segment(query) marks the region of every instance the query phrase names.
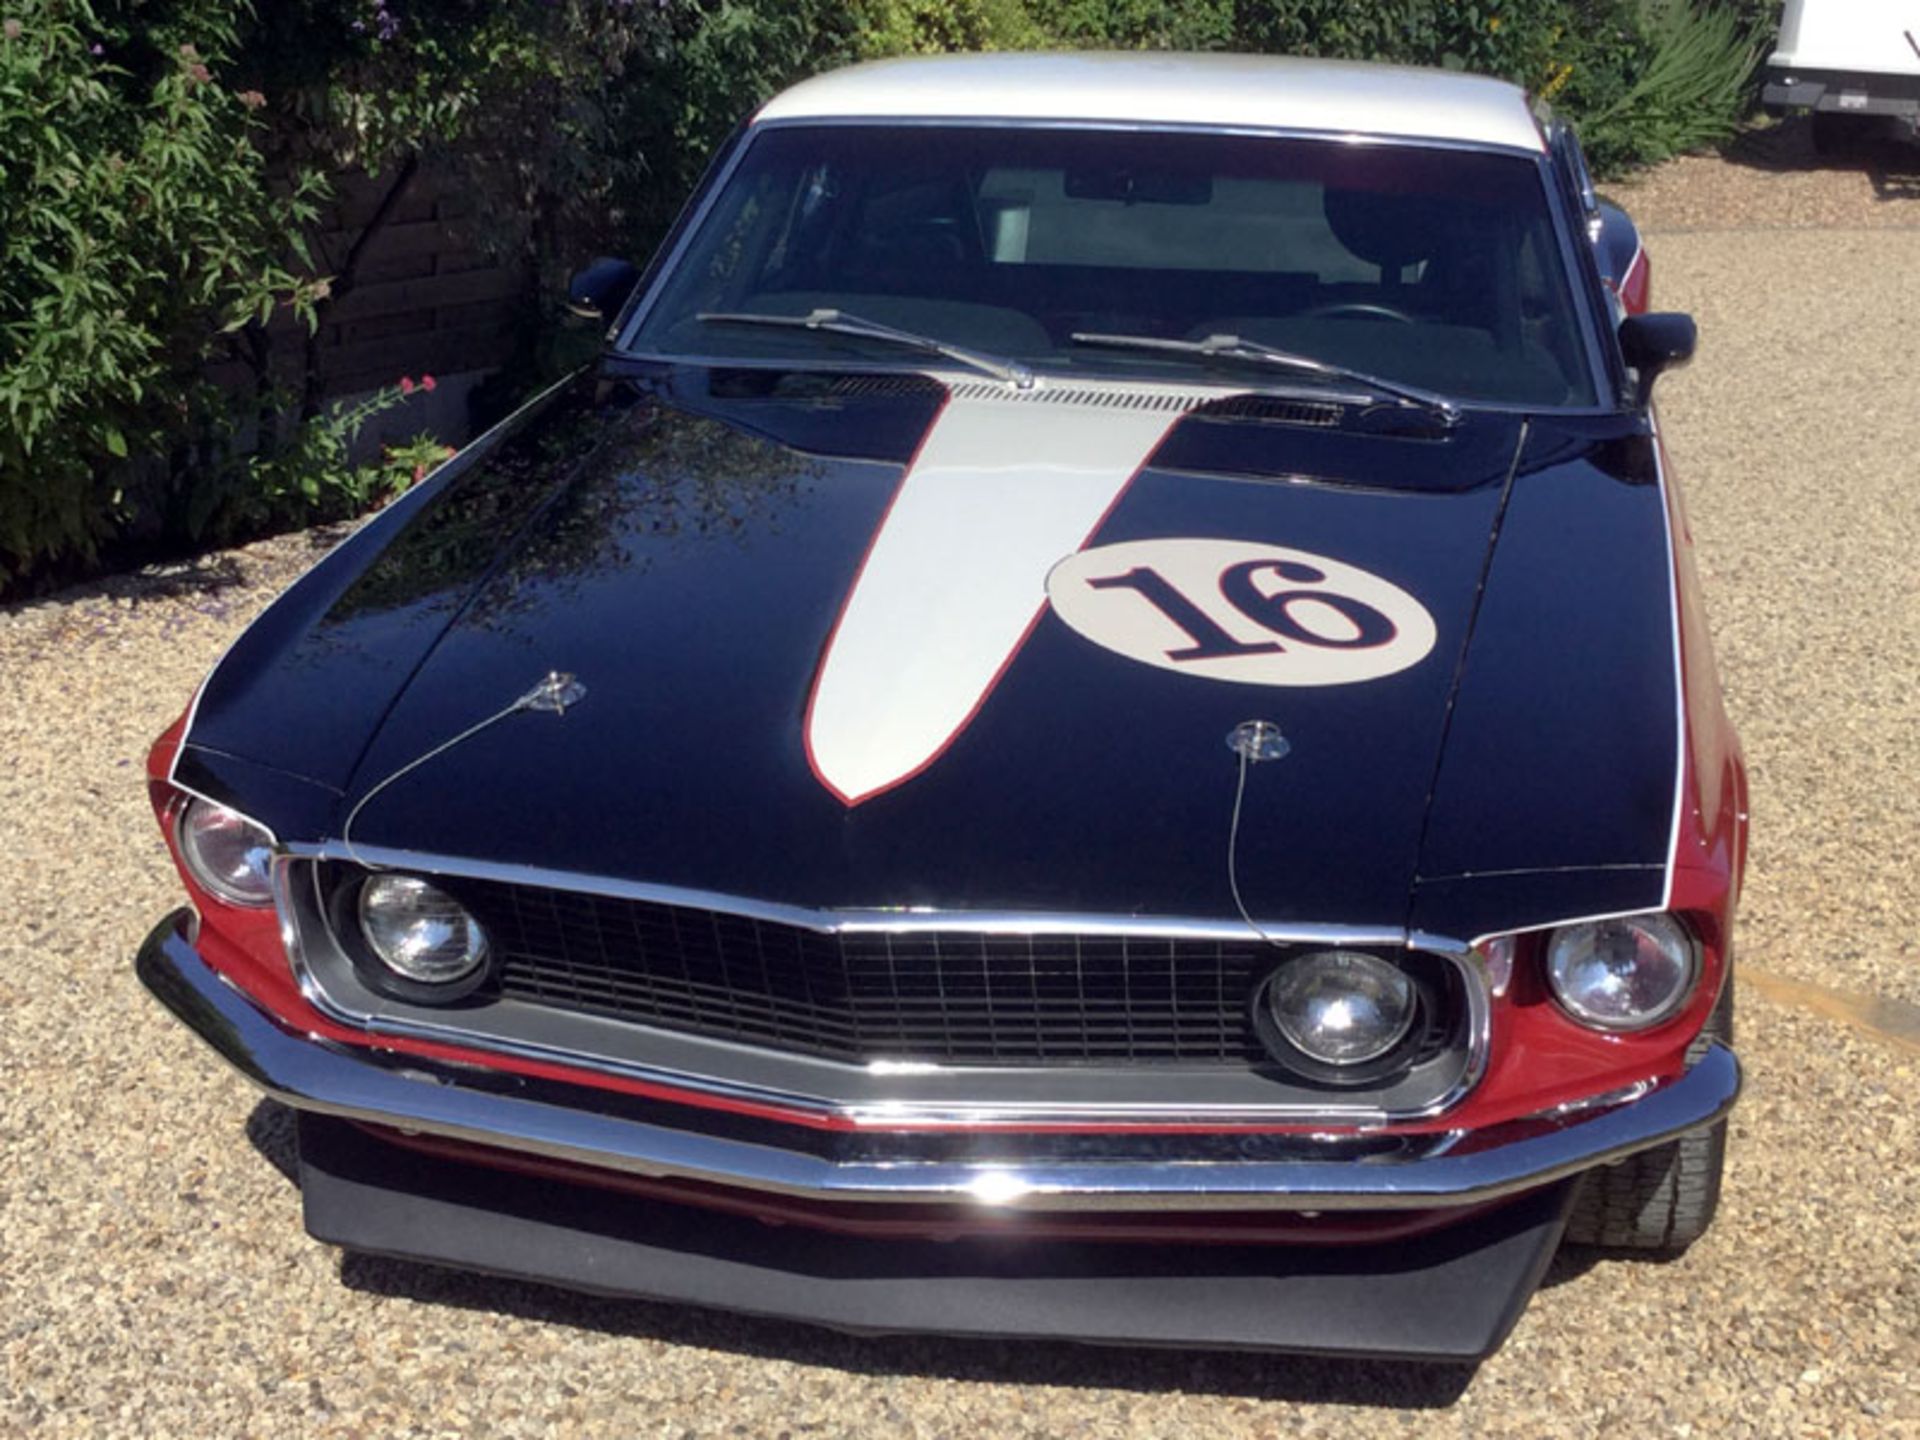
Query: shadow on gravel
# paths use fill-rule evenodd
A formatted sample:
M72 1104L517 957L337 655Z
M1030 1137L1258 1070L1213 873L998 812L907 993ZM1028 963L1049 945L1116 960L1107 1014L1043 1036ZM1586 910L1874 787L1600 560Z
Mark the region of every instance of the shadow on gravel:
M291 1184L298 1187L298 1148L295 1111L275 1101L264 1099L256 1103L245 1124L246 1138L255 1150L265 1159Z
M1612 1257L1603 1252L1587 1248L1563 1244L1556 1253L1540 1283L1539 1290L1549 1289L1578 1280L1586 1275L1603 1261Z
M1920 145L1891 132L1865 135L1839 152L1823 154L1815 148L1811 122L1807 116L1794 116L1773 124L1744 131L1722 149L1722 157L1732 164L1769 173L1816 170L1859 172L1866 175L1878 200L1885 201L1920 200Z
M614 1299L366 1254L346 1253L340 1261L340 1280L350 1289L378 1296L503 1314L544 1324L563 1325L607 1335L724 1351L740 1356L833 1368L870 1376L960 1380L985 1383L1162 1393L1173 1391L1291 1402L1410 1409L1442 1409L1458 1400L1475 1374L1474 1367L1365 1360L1326 1360L1259 1353L1106 1348L1047 1341L856 1335L761 1318L625 1299Z
M224 592L248 584L242 566L230 555L218 553L183 561L161 563L0 604L0 615L21 614L45 607L56 607L93 596L127 600L133 604L187 598L215 600Z
M90 569L110 571L87 578L64 579L58 574L43 576L23 594L0 601L0 617L101 597L135 604L185 600L210 613L221 613L225 592L259 583L232 551L214 551L182 558L143 559L139 554L117 557L109 553ZM345 522L317 526L289 537L307 554L301 565L310 564L350 535L358 522Z

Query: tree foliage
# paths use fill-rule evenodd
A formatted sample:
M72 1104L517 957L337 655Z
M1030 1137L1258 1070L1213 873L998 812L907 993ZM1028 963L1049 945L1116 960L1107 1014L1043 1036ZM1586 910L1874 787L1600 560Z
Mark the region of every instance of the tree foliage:
M0 582L41 560L91 550L127 512L125 488L142 464L165 479L189 462L187 451L219 405L200 373L217 340L285 305L309 311L316 292L302 273L301 225L313 216L314 184L271 187L258 145L260 97L224 87L213 76L237 41L233 8L216 0L184 0L148 7L76 0L12 0L0 37L0 469Z

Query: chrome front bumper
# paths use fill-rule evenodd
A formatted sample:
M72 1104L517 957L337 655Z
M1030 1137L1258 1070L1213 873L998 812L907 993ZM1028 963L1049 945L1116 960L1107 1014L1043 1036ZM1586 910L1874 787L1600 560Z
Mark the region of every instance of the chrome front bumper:
M138 977L164 1006L267 1094L293 1108L652 1178L694 1182L820 1201L992 1205L1038 1210L1390 1210L1476 1205L1546 1185L1713 1124L1731 1110L1740 1089L1740 1067L1732 1052L1716 1043L1688 1073L1625 1104L1509 1126L1512 1139L1493 1133L1321 1137L1247 1134L1096 1134L916 1133L822 1130L355 1046L343 1046L290 1031L207 965L190 939L191 913L181 910L155 927L136 959Z

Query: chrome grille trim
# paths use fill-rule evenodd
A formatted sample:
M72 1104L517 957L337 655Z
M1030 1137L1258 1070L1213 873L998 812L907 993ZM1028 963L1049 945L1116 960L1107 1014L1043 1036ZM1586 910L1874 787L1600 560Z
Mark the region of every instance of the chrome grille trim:
M351 852L336 840L317 845L287 844L288 857L339 861L380 870L388 869L538 887L709 910L831 934L947 930L981 934L1089 935L1246 940L1250 930L1242 920L1039 912L908 909L816 909L717 892L528 866L429 854L356 842ZM1403 928L1262 920L1258 932L1275 940L1301 944L1406 946L1409 940ZM1464 953L1470 946L1427 935L1419 948Z
M274 883L282 941L303 996L325 1017L370 1034L430 1041L724 1099L758 1104L869 1128L953 1126L999 1128L1087 1124L1310 1124L1364 1128L1433 1118L1449 1111L1476 1087L1487 1068L1491 1039L1491 998L1480 955L1463 942L1423 932L1416 942L1405 931L1331 925L1273 926L1274 938L1296 943L1365 944L1421 949L1456 966L1467 1001L1466 1062L1455 1085L1419 1107L1390 1110L1321 1094L1310 1103L1293 1102L1198 1106L1185 1102L1111 1104L955 1099L932 1102L909 1099L854 1104L732 1081L723 1076L641 1064L609 1055L528 1043L447 1020L428 1021L344 1005L326 990L309 959L298 915L299 887L318 899L318 867L302 860L348 858L338 845L288 845L274 865ZM849 929L950 929L969 920L977 933L993 934L1029 920L1050 921L1049 933L1141 934L1137 917L1053 915L1029 916L967 912L816 912L705 892L357 845L358 858L382 868L405 868L427 874L464 875L686 904L720 900L713 908L738 915L809 916L823 934ZM1241 922L1161 918L1145 933L1247 937ZM884 1061L862 1068L868 1073L965 1077L968 1068L915 1063L897 1068Z

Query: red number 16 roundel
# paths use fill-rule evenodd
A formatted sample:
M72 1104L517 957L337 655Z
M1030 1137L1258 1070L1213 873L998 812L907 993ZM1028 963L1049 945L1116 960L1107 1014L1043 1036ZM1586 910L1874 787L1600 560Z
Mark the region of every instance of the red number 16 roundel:
M1429 654L1437 637L1432 616L1413 596L1378 576L1326 557L1272 545L1220 539L1167 538L1121 543L1078 552L1057 564L1046 581L1050 604L1064 622L1087 639L1133 660L1205 679L1271 686L1330 686L1380 678L1413 666Z

